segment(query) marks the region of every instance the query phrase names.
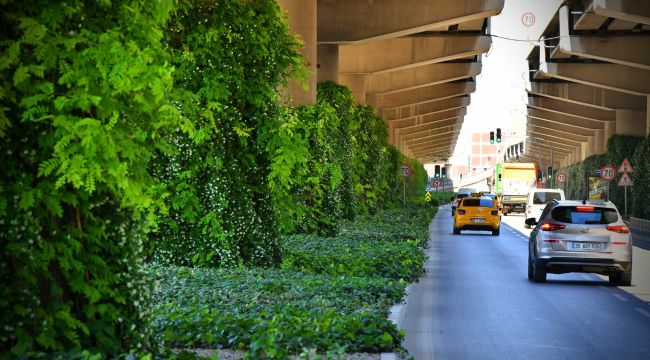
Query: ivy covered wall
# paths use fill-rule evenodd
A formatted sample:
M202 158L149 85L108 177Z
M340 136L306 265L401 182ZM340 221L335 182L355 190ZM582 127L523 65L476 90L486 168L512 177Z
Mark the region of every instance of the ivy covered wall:
M407 182L409 201L419 201L427 176L421 164L405 158L388 143L385 122L368 107L356 104L348 89L330 83L319 86L318 104L294 109L283 107L278 88L303 69L297 41L291 34L274 0L245 1L231 0L181 2L132 0L119 2L47 1L3 1L0 19L0 160L4 168L0 178L0 277L4 286L0 291L0 357L76 357L82 349L115 357L131 352L146 353L159 351L158 338L151 332L149 299L152 282L141 270L145 261L194 266L273 266L280 262L278 234L300 232L334 234L340 221L401 204L402 181L398 173L401 162L409 162L415 173Z
M566 196L570 199L583 199L587 192L586 176L593 176L594 170L599 169L606 165L612 165L617 168L626 157L637 170L631 175L635 186L628 188L628 215L650 219L650 213L648 205L650 174L648 170L648 158L650 154L649 138L615 135L608 141L606 154L591 156L580 162L561 169L560 171L566 173L569 180L566 186ZM621 176L619 175L610 185L610 200L615 203L621 213L624 214L624 188L616 185Z

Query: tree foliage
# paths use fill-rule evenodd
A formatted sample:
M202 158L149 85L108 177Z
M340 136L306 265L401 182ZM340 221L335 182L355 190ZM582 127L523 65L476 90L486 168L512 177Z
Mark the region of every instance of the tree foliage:
M352 94L346 87L330 83L323 83L318 86L317 104L310 106L285 109L283 115L268 123L269 128L267 146L271 158L269 180L269 185L280 230L286 233L316 233L322 235L335 234L340 220L351 219L357 214L367 214L399 204L402 196L402 182L398 174L401 162L409 162L417 174L408 180L409 194L416 192L420 195L426 181L426 174L423 166L416 161L407 159L388 143L387 127L383 119L375 114L370 107L356 104Z
M271 0L248 2L231 0L213 2L197 1L180 3L164 36L172 55L172 61L175 66L173 103L184 118L185 129L169 137L176 151L169 153L160 152L152 166L152 172L168 194L169 215L161 217L160 231L151 237L155 246L154 257L158 262L185 265L211 266L247 264L270 265L279 262L277 234L267 183L269 162L264 133L280 112L278 89L293 70L300 68L302 59L297 50L297 42L280 16L277 4Z
M2 2L0 32L0 162L4 165L0 180L1 291L0 310L0 356L31 356L39 351L58 352L82 347L111 355L151 346L147 304L150 284L141 276L143 215L153 224L156 202L149 192L153 184L145 168L154 150L166 144L160 135L177 120L166 99L172 84L172 67L164 61L166 53L160 43L161 31L171 9L172 2L135 0L118 2L46 1L6 1Z

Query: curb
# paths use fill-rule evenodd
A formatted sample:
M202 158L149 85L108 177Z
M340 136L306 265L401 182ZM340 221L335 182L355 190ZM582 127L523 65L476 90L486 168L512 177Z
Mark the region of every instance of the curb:
M388 319L395 324L396 324L398 329L401 329L407 310L408 304L407 300L412 288L412 284L409 284L405 290L405 295L403 301L392 306L389 313ZM397 360L397 354L393 352L394 353L380 353L380 360Z

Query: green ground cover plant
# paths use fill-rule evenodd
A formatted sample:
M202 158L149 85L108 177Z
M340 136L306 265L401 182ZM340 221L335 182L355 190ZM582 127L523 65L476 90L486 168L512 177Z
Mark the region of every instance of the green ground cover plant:
M409 283L418 279L423 273L424 253L416 240L395 241L387 238L381 239L374 237L365 238L361 236L319 237L295 235L282 238L283 250L283 261L281 265L283 268L299 270L309 274L322 274L369 277L381 277L396 280L403 280Z
M390 351L399 345L403 336L387 318L388 308L404 296L404 283L378 278L368 278L344 276L308 275L297 271L265 269L243 269L237 270L164 267L151 266L149 271L159 284L159 290L153 294L156 303L154 329L162 334L169 347L223 347L247 350L251 357L283 358L292 353L299 353L305 348L315 348L322 352L343 347L349 352L371 352Z
M411 281L416 281L423 272L424 252L419 242L412 239L394 238L392 232L385 231L383 237L365 238L344 235L330 238L323 237L289 236L282 240L284 259L282 267L273 269L250 268L213 269L150 265L146 271L156 280L154 329L163 335L167 345L175 348L221 347L245 350L248 358L282 358L309 350L324 353L335 351L342 352L377 352L400 350L403 334L387 318L390 306L403 298L406 285ZM387 230L391 221L404 221L412 228L410 234L419 234L422 228L426 229L435 211L426 206L394 210L361 219L351 226L358 230L384 222Z

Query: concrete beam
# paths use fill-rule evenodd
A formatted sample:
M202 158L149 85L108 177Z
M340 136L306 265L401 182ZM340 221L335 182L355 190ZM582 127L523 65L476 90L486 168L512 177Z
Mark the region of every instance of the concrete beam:
M456 97L468 95L475 91L476 87L476 83L472 81L458 82L434 85L383 95L378 97L378 108L384 110L388 110L406 106L418 105L437 100L451 99Z
M591 4L587 7L590 9L596 14L605 17L623 20L629 22L650 25L650 4L646 1L614 0L593 0Z
M411 147L407 146L407 150L408 149L413 152L426 151L426 150L439 149L440 145L445 143L449 141L456 141L454 140L456 139L447 137L440 140L429 142L428 142L426 146L422 145L415 146Z
M448 129L436 133L432 135L426 136L410 140L405 142L406 147L416 148L419 146L427 146L430 142L434 142L441 139L452 137L456 132L454 128L448 128Z
M447 31L449 26L478 21L497 15L503 10L504 0L392 0L370 1L328 0L318 0L318 43L361 43L405 36L426 31L439 30Z
M591 130L581 130L581 134L577 133L576 129L567 130L567 129L557 125L557 124L541 121L537 119L529 119L529 123L531 128L540 132L544 132L551 135L559 137L565 136L567 138L575 141L584 142L589 141L590 137L594 136L595 131Z
M582 105L604 110L627 109L641 111L645 111L646 106L644 97L632 95L624 93L583 84L569 82L561 83L533 82L529 91L532 94L568 102L573 104Z
M575 82L640 96L650 95L650 71L616 64L588 63L556 63L542 62L536 78L552 78Z
M552 51L551 58L564 58L572 56L610 62L646 70L650 70L650 36L572 36L569 27L569 19L570 15L568 6L564 6L559 9L560 38L559 45Z
M577 104L572 104L567 102L549 98L534 96L528 96L528 106L534 108L545 110L552 112L569 115L582 118L599 121L616 121L616 115L615 111L603 110Z
M427 130L420 133L409 134L401 136L401 141L407 143L412 140L424 138L435 135L443 133L450 133L452 137L454 133L456 133L457 128L460 128L460 124L456 125L451 125L445 129L445 128L436 129L432 130Z
M472 58L488 51L491 44L490 36L429 36L405 37L390 39L357 45L339 45L339 62L338 66L341 73L369 74L374 75L426 65L461 59Z
M550 130L554 130L560 132L562 132L573 135L573 134L581 136L593 136L597 130L588 129L577 127L568 126L554 122L536 118L530 117L529 116L528 121L529 125L534 125L538 127Z
M447 146L451 145L455 141L452 139L450 139L445 141L437 143L434 147L426 149L409 149L408 152L414 156L421 156L425 154L434 154L442 151Z
M532 108L528 107L528 117L540 119L566 126L576 128L576 127L586 129L595 130L604 128L604 123L598 121L581 118L540 109Z
M388 122L390 128L403 130L407 129L416 128L425 125L430 125L443 122L447 120L459 118L466 115L467 109L465 108L459 108L422 116L407 118L406 119L392 120Z
M461 117L452 118L444 119L433 122L417 125L400 128L395 129L399 137L400 136L421 133L425 131L438 129L447 127L448 126L458 124Z
M561 136L557 136L543 131L539 129L529 129L529 133L533 134L537 136L545 139L552 143L555 143L560 145L569 146L577 146L584 142L574 140Z
M369 83L368 92L379 95L383 95L440 84L475 77L481 73L481 63L444 63L442 64L432 64L369 76Z
M412 117L419 116L429 115L456 109L465 108L470 105L470 96L463 96L454 98L442 100L436 100L419 104L384 110L381 111L382 116L388 121L395 120L399 120Z

